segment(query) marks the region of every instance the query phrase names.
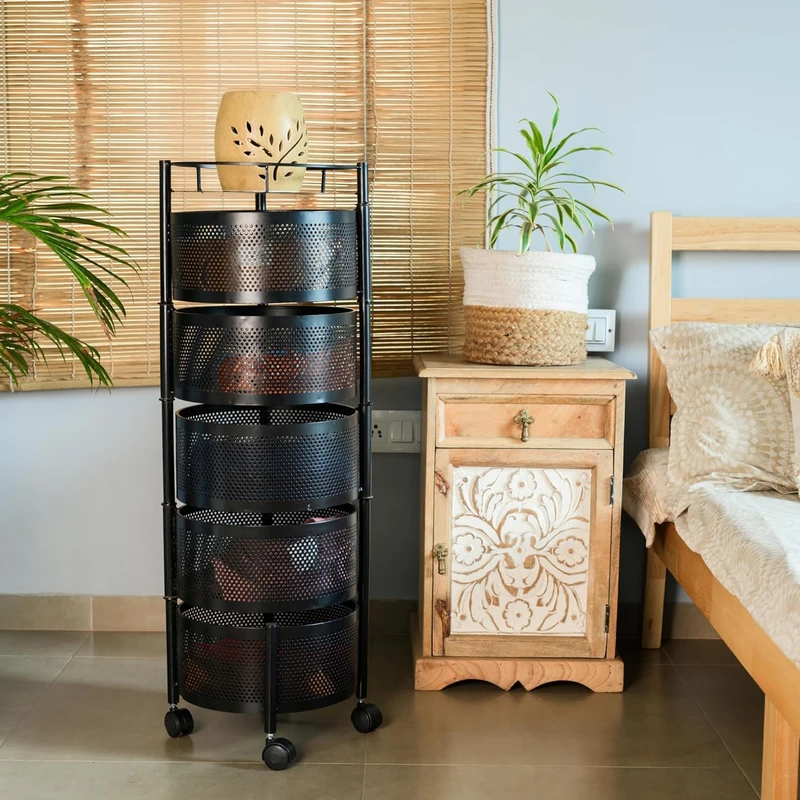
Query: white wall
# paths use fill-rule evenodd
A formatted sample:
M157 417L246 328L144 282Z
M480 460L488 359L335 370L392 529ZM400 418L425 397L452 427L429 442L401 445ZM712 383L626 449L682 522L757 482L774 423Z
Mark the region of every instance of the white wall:
M548 89L560 97L564 130L594 124L606 130L605 142L616 152L615 160L587 160L583 165L625 186L626 197L607 196L605 205L617 222L615 233L604 230L584 247L598 257L598 271L591 283L591 303L619 309L619 346L614 358L641 375L629 394L627 457L632 457L646 442L645 400L648 214L658 208L685 214L800 215L800 164L797 145L800 116L798 97L800 6L795 0L673 0L666 2L576 0L568 5L527 0L500 0L499 134L502 145L517 146L517 122L521 116L550 119ZM50 392L0 396L0 592L64 592L106 594L159 594L162 590L160 504L159 403L154 389L119 389L112 392ZM418 468L414 456L378 455L375 459L374 590L377 597L414 598L416 591L418 519ZM676 280L677 295L800 296L798 259L771 257L752 259L726 256L685 260ZM639 598L642 549L640 535L628 527L623 536L622 599ZM417 381L375 381L377 408L419 407Z
M161 546L160 407L157 388L90 391L34 392L0 396L0 504L2 511L0 542L0 593L162 594Z

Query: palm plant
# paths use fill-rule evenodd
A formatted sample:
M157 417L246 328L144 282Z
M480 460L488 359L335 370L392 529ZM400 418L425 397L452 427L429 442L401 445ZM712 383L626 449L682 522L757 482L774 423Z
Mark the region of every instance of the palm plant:
M519 229L519 253L525 253L530 249L533 235L537 231L542 234L547 251L551 250L546 231L554 233L562 252L568 246L577 253L577 243L569 229L571 225L581 233L595 228L595 217L612 223L609 217L594 206L574 196L575 187L591 187L594 193L600 186L623 192L620 187L607 181L595 180L566 170L569 157L579 153L597 151L611 154L610 150L601 146L568 146L576 136L592 131L600 132L598 128L588 127L569 133L558 141L554 141L560 110L556 97L549 93L555 105L555 111L546 137L538 125L527 118L520 121L526 124L520 131L527 148L527 154L514 152L505 148L496 148L492 151L507 154L523 165L524 171L491 173L473 186L458 193L469 199L482 192L490 193L490 201L487 207L489 242L491 248L495 248L500 234L506 228Z
M97 238L96 234L104 233L116 237L126 236L121 229L103 220L110 213L91 203L89 195L68 184L60 176L40 176L33 173L15 172L0 176L0 222L22 230L51 250L72 274L107 336L112 336L125 314L125 307L109 282L115 281L128 286L118 271L120 267L138 270L136 265L122 246ZM20 378L28 375L35 360L47 361L40 341L48 340L64 360L70 353L80 362L91 383L96 379L102 385L111 386L111 377L101 363L98 350L20 305L0 303L0 370L17 386Z

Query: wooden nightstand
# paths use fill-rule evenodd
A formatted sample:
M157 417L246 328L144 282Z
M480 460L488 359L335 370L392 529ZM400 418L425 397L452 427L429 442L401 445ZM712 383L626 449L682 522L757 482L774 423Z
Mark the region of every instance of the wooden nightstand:
M623 665L615 650L625 391L626 381L636 377L632 372L599 357L568 367L509 367L473 364L451 355L422 355L414 360L423 384L422 427L422 533L419 613L412 623L416 689L436 690L463 679L487 680L507 689L518 681L528 689L554 680L576 681L598 692L622 691Z

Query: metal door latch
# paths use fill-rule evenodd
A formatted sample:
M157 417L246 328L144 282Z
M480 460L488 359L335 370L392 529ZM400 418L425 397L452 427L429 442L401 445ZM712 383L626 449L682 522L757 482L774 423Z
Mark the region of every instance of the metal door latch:
M447 571L447 559L449 554L448 549L445 545L438 543L434 549L433 554L438 563L438 574L445 575Z

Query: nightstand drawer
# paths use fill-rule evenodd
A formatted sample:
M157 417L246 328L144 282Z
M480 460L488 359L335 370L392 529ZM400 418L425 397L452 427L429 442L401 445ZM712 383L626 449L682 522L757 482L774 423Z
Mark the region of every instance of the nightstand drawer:
M615 397L600 395L453 395L439 394L437 398L437 421L436 444L440 447L521 447L540 448L544 447L612 449L614 440L615 416Z

